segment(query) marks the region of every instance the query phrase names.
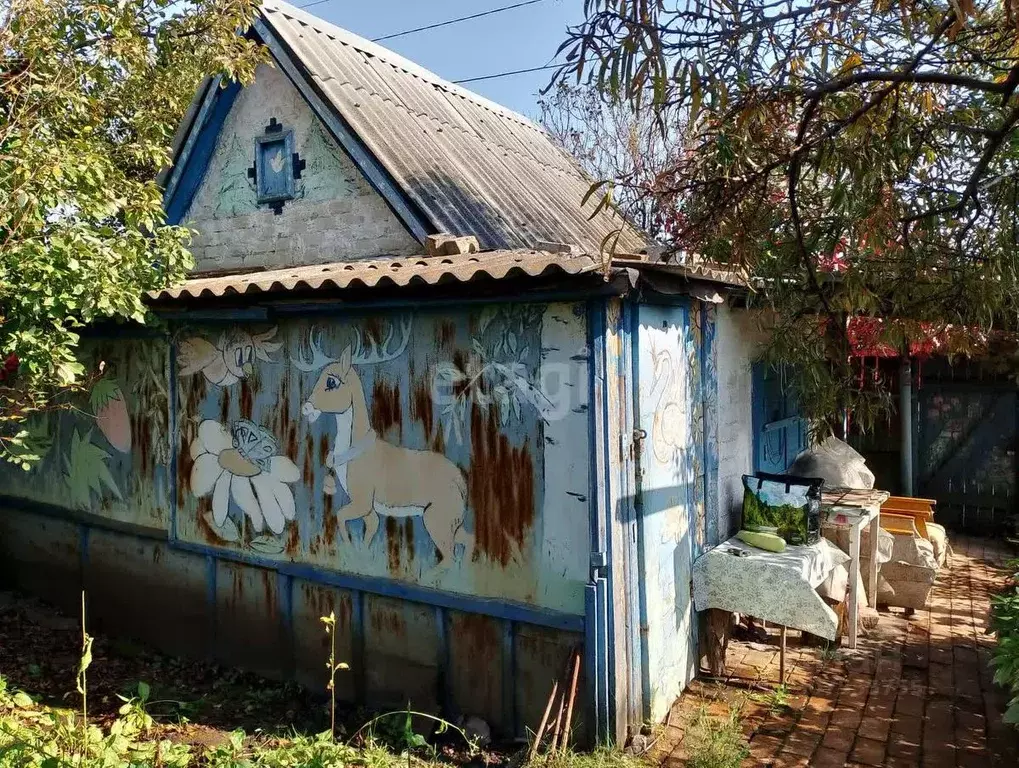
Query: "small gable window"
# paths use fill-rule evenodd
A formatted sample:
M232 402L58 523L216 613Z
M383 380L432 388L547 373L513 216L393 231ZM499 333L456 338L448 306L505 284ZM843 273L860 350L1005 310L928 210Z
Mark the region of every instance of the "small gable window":
M270 123L266 126L264 134L255 138L255 154L254 163L247 173L255 182L258 203L269 205L277 215L281 213L284 202L295 197L295 180L300 178L306 162L293 151L293 131L278 123L275 118L271 118Z

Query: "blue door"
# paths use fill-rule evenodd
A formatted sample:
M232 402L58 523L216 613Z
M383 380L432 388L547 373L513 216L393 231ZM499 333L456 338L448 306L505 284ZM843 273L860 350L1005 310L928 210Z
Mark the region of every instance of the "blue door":
M756 363L753 368L752 379L754 444L754 472L783 474L799 453L807 447L807 422L801 415L795 396L788 385L784 366L777 367L767 363Z

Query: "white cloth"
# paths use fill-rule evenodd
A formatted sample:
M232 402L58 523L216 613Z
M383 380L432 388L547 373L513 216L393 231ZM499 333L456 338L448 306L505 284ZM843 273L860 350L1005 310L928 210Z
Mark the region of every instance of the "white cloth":
M815 590L836 567L849 562L849 557L825 539L809 546L789 546L781 554L758 549L733 538L704 554L695 562L692 570L694 603L696 610L719 609L750 616L807 632L831 640L837 637L838 617ZM750 554L742 557L730 553L734 548Z

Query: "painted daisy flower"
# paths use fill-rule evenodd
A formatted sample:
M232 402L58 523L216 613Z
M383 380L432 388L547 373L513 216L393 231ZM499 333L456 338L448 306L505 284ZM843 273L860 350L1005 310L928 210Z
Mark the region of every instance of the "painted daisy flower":
M295 502L292 489L288 485L297 481L301 473L290 458L277 454L278 443L265 429L247 420L233 422L230 429L214 420L205 420L199 425L197 437L191 442L190 451L193 463L190 479L192 493L198 497L212 495L212 508L215 525L222 527L227 521L231 500L247 515L255 532L260 533L266 525L273 534L280 534L288 521L295 518Z

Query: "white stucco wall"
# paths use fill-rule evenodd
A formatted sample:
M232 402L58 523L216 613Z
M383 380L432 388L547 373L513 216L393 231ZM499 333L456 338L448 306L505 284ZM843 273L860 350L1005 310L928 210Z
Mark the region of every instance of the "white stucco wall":
M338 146L285 75L270 65L261 65L253 84L240 92L226 118L205 177L183 222L199 232L192 245L197 272L267 267L280 267L394 255L405 256L422 253L422 248ZM247 174L254 161L254 141L273 117L294 135L294 150L306 161L306 167L295 184L295 199L286 202L278 216L266 205L257 205L255 183Z
M739 529L743 491L741 477L753 471L752 380L752 365L761 348L763 335L754 316L748 311L720 304L716 317L716 342L718 398L718 452L719 536L723 541Z

